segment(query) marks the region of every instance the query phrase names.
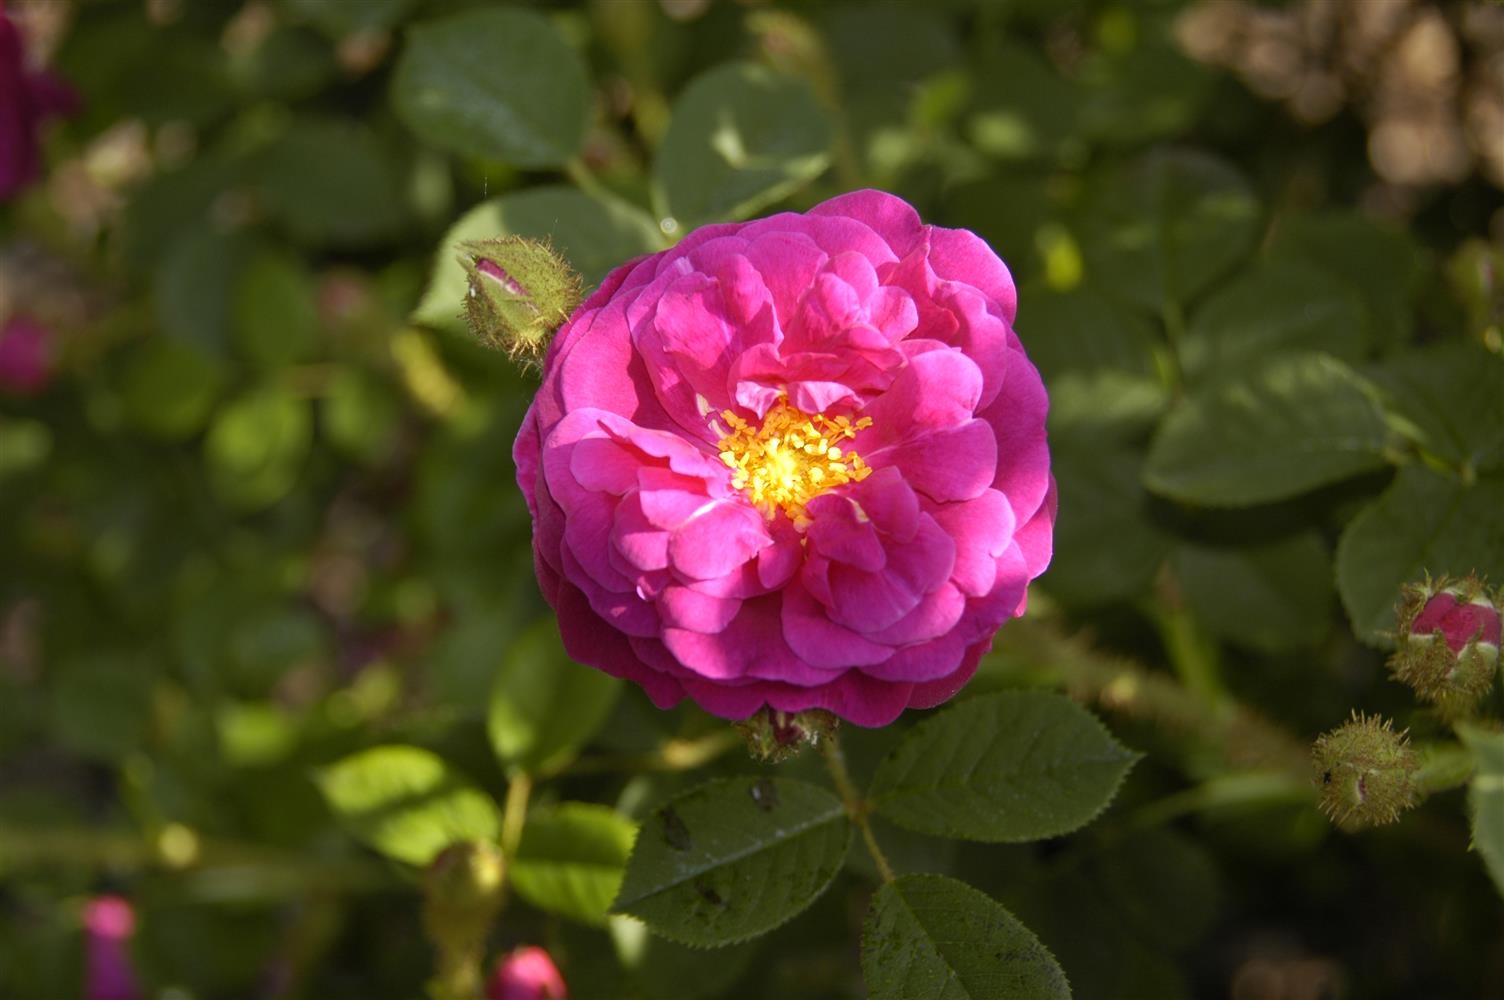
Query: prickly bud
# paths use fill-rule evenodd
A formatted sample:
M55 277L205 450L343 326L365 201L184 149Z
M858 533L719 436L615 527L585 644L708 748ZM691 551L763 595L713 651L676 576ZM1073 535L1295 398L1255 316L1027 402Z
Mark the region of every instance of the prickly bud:
M820 739L833 733L840 721L836 716L824 710L812 709L789 714L766 706L749 718L736 724L746 740L749 751L755 759L775 763L797 756L807 746L816 746Z
M524 946L516 949L499 960L486 986L486 1000L567 1000L567 990L563 978L548 952L539 946Z
M1467 714L1491 687L1498 664L1501 629L1501 612L1480 579L1470 576L1462 581L1440 580L1406 588L1399 615L1398 648L1388 662L1394 677L1412 687L1420 698L1436 705L1443 715L1453 718Z
M1346 724L1318 738L1313 747L1313 756L1322 809L1337 826L1349 831L1393 822L1417 801L1416 775L1419 768L1417 757L1409 744L1407 732L1395 732L1390 721L1355 713Z
M580 277L547 242L517 237L462 242L457 246L467 275L466 312L474 334L490 346L505 349L515 357L540 358L553 334L569 317L583 297Z

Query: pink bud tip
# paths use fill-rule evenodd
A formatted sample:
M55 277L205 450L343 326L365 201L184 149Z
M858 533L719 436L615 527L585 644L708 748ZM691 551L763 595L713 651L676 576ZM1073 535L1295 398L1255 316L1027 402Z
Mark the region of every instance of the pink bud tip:
M1455 653L1460 653L1468 643L1474 640L1495 646L1499 645L1501 634L1501 618L1498 609L1485 601L1462 601L1457 594L1445 589L1431 597L1425 604L1410 628L1413 635L1428 636L1440 632L1448 647Z
M139 1000L140 994L127 945L135 927L135 915L130 902L118 896L99 896L86 905L83 918L85 933L85 967L84 1000Z
M479 272L492 278L498 282L511 294L522 296L527 296L526 290L499 265L492 260L481 258L476 261L476 268Z
M486 1000L567 1000L567 990L561 974L546 950L537 946L524 946L513 951L499 961L487 985Z

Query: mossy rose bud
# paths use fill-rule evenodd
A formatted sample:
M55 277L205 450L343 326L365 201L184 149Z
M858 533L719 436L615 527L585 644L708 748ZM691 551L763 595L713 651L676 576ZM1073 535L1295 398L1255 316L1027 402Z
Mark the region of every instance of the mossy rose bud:
M581 278L547 242L514 237L462 242L457 246L467 275L466 314L474 334L490 346L502 348L515 356L540 357L555 330L567 320L582 298Z
M1491 687L1498 665L1502 618L1496 601L1479 578L1471 576L1461 581L1441 580L1407 588L1399 616L1398 647L1388 663L1394 676L1414 689L1420 698L1434 704L1448 718L1467 714Z
M1396 732L1389 721L1355 712L1349 722L1317 739L1313 747L1313 757L1320 794L1320 807L1337 826L1349 831L1393 822L1417 801L1416 775L1420 765L1404 731Z

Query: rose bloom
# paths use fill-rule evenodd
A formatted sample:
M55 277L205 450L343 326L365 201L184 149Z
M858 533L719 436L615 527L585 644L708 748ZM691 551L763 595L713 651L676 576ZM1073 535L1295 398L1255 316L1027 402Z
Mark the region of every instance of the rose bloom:
M4 11L4 1L0 0L0 201L11 198L34 179L39 169L38 131L44 119L74 111L78 102L73 92L49 74L32 71L25 65L25 50L20 32Z
M714 715L742 720L766 706L786 712L822 708L861 726L885 726L907 708L941 704L967 683L1001 623L1023 611L1027 585L1049 562L1056 502L1045 433L1047 393L1012 329L1017 297L1008 269L982 240L970 232L924 225L909 204L884 192L862 191L829 200L807 212L701 228L669 250L619 266L561 329L546 355L542 384L513 447L518 479L533 515L536 571L572 658L639 684L660 708L689 697Z

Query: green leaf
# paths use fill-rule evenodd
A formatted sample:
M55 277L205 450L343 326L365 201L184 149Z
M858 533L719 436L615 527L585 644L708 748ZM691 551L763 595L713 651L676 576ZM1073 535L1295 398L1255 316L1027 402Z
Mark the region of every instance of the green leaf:
M1318 532L1306 532L1272 543L1234 547L1213 547L1183 543L1175 553L1174 566L1185 600L1201 622L1216 636L1266 651L1279 651L1320 642L1329 631L1334 600L1331 559Z
M1179 346L1182 366L1189 379L1202 379L1217 373L1236 370L1276 352L1297 350L1320 351L1349 362L1361 358L1367 345L1366 320L1360 299L1340 282L1318 271L1282 262L1260 265L1219 289L1196 311Z
M312 423L308 402L280 386L270 385L248 391L227 404L216 416L204 442L210 485L221 499L233 506L246 509L258 509L272 505L288 493L296 483L311 445Z
M1403 583L1420 581L1426 574L1463 576L1474 571L1493 581L1504 580L1504 522L1498 514L1504 507L1504 476L1483 477L1470 485L1417 464L1402 467L1388 490L1354 517L1343 533L1337 549L1337 584L1356 635L1367 643L1378 645L1395 629L1395 609Z
M150 433L169 438L181 438L195 433L203 426L224 382L224 368L210 356L193 345L163 336L151 337L127 355L121 370L121 400L125 414L132 424Z
M605 926L612 901L620 889L625 867L632 848L636 827L630 820L606 806L566 801L551 808L534 810L527 818L519 847L509 866L509 878L518 895L540 909L591 925Z
M633 258L661 248L657 227L645 213L624 201L597 199L565 185L537 187L480 203L459 219L439 243L428 287L412 318L415 323L464 334L468 328L463 317L463 303L467 288L465 272L456 255L455 245L468 240L510 236L547 238L581 275L587 287L597 286L610 270Z
M525 168L557 167L569 160L582 147L590 111L589 79L582 60L547 19L529 10L500 8L472 10L412 27L395 72L393 98L398 115L424 142L463 155L500 160Z
M1095 717L1065 697L1046 692L1008 691L971 698L944 710L916 725L878 767L868 798L878 813L900 825L923 833L988 842L1019 842L1059 836L1085 825L1107 806L1138 755L1119 744Z
M1462 740L1476 755L1476 770L1469 784L1468 798L1471 814L1473 847L1480 855L1499 892L1504 895L1504 733L1494 732L1472 726L1465 726L1458 729Z
M154 274L154 302L157 321L166 334L198 348L209 356L220 357L227 353L231 335L231 302L236 279L249 253L250 245L244 237L223 234L207 228L190 228L181 233L172 243Z
M1400 354L1366 371L1385 392L1388 407L1415 427L1426 449L1459 467L1487 470L1504 466L1504 359L1471 343L1453 340Z
M1341 362L1322 354L1279 355L1249 372L1230 373L1197 391L1169 413L1152 442L1145 470L1145 483L1152 491L1179 500L1211 506L1245 506L1284 499L1383 466L1391 435L1374 387Z
M1055 527L1053 560L1041 583L1052 593L1072 604L1091 605L1127 599L1145 592L1171 549L1171 537L1154 521L1148 496L1141 481L1142 451L1120 447L1072 447L1069 443L1054 449L1052 467L1064 503Z
M591 738L609 714L619 694L621 682L599 670L572 662L563 649L555 619L548 617L528 628L508 649L494 678L487 724L493 747L501 761L531 773L546 773L568 762Z
M374 463L388 455L394 446L402 418L401 402L383 380L358 368L346 367L338 370L330 380L324 401L322 426L334 446L363 462Z
M240 352L264 369L276 369L307 359L317 351L319 337L319 326L312 279L301 262L287 254L275 251L264 251L251 259L239 275L234 292L233 331Z
M694 946L718 946L755 937L783 923L806 908L824 891L844 862L852 830L841 802L831 792L805 782L778 778L737 777L710 782L671 800L644 819L614 909L640 918L660 935Z
M392 859L423 866L448 845L463 840L494 840L499 833L500 816L494 801L429 750L407 745L385 745L358 752L320 770L315 778L328 804L348 833Z
M298 119L260 154L256 161L256 183L267 212L299 240L317 246L360 247L393 235L407 219L406 201L400 177L390 152L370 129L350 119L311 117Z
M1088 278L1118 296L1158 312L1183 306L1197 293L1247 255L1257 234L1260 209L1246 181L1231 165L1205 154L1182 149L1149 153L1103 179L1091 191L1081 215Z
M884 885L873 898L863 933L862 969L870 1000L1066 1000L1071 994L1065 975L1047 948L1008 910L983 893L959 881L940 875L906 875Z
M666 210L683 232L706 223L745 218L807 184L826 169L834 133L828 117L807 85L754 64L734 62L717 67L690 82L675 103L668 129L654 159L654 184Z
M1357 213L1331 212L1312 215L1282 217L1268 251L1270 257L1332 276L1356 292L1364 302L1367 334L1371 344L1380 350L1393 348L1407 341L1414 324L1414 299L1423 274L1423 255L1414 240L1403 230L1384 225Z

